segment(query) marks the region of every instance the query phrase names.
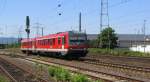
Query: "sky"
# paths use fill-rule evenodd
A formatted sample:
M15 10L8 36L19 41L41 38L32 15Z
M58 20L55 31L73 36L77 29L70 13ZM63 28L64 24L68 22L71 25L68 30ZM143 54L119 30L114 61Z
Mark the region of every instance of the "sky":
M39 23L38 27L44 27L44 35L67 31L70 30L78 30L78 19L79 21L78 15L80 11L82 14L82 30L87 32L89 34L98 34L100 31L100 12L101 10L100 5L100 1L102 0L0 0L0 36L5 37L26 37L25 26L25 22L26 16L30 16L31 24L31 32L30 36L35 38L37 32L36 27L37 27L37 23ZM150 0L108 0L109 4L109 17L110 27L111 27L119 34L133 34L142 33L141 29L142 29L144 22L145 19L146 21L146 34L150 34L150 27L149 29L150 23ZM61 4L61 7L58 7L58 4ZM39 33L41 33L41 29L39 29ZM60 17L59 13L63 14Z

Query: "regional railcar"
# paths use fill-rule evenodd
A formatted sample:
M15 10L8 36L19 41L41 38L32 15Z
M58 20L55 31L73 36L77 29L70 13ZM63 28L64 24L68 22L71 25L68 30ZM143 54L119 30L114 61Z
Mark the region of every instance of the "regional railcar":
M87 48L88 48L87 42L87 38L86 33L72 31L68 31L66 32L61 32L56 34L52 34L45 36L29 39L23 39L21 42L21 49L25 54L28 50L29 53L49 53L47 54L52 53L49 55L53 54L61 56L78 57L82 57L86 56L86 55L88 52Z

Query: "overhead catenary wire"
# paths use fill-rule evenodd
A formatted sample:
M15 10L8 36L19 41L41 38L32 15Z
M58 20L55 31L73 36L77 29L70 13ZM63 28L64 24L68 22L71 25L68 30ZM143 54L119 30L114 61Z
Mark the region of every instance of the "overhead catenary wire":
M0 17L2 15L5 9L7 2L7 0L0 0L3 2L0 2Z
M117 7L117 6L128 3L134 0L121 0L120 2L110 5L109 8Z
M115 7L119 5L121 5L132 1L134 0L121 0L121 1L112 5L108 6L110 8ZM91 12L85 13L83 14L85 15L89 14L92 15L90 14L95 12L92 11ZM96 10L98 9L94 10L94 11L98 11ZM66 18L63 19L65 20ZM63 23L64 22L66 21L63 21ZM58 23L57 21L56 23ZM69 18L68 17L68 19L69 19ZM54 23L53 22L53 24L54 24Z

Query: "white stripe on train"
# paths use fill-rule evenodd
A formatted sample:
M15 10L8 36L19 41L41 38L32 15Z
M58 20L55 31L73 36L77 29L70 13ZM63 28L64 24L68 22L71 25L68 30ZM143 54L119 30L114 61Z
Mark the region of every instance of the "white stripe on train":
M21 48L21 50L30 50L35 51L35 50L39 51L43 51L56 52L60 52L58 51L66 52L69 50L67 49L45 49L35 48L37 49L31 48Z

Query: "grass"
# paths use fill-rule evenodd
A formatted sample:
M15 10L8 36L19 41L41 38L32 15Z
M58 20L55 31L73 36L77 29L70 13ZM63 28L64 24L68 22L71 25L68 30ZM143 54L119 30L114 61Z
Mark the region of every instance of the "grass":
M120 56L126 56L139 57L150 57L150 53L145 53L139 52L131 51L127 49L104 49L94 48L90 48L89 51L90 53L94 53L102 55L107 55Z
M104 81L97 80L95 81L93 82L102 82Z
M49 71L48 69L50 77L54 77L55 78L57 82L101 82L103 81L99 81L97 80L98 81L93 81L86 76L87 75L79 74L77 73L73 74L69 71L60 67L55 67L49 66Z
M0 76L0 82L9 82L7 78L1 75Z
M77 74L73 75L73 76L71 80L71 82L91 82L87 77L87 76L80 74Z
M71 74L69 73L70 72L60 67L51 67L50 65L49 70L49 74L51 77L55 77L56 79L56 80L64 82L68 82L70 80L71 76Z

